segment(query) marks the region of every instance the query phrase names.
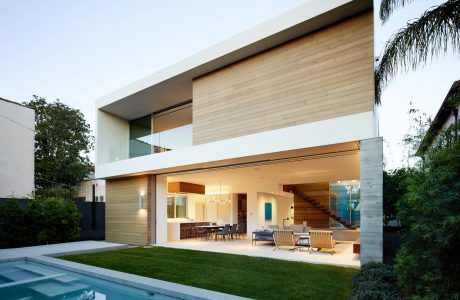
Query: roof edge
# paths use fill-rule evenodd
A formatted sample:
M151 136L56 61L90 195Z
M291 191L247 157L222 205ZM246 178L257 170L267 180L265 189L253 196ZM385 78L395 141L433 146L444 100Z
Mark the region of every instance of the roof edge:
M0 101L4 101L10 103L20 106L25 107L23 108L27 108L33 110L34 110L33 108L24 104L10 100L0 97Z
M451 111L460 104L460 97L453 97L460 94L460 80L456 80L458 81L454 81L451 87L443 101L438 111L422 141L416 153L417 156L422 156L428 149L437 135L438 135L442 128L445 122L449 116Z

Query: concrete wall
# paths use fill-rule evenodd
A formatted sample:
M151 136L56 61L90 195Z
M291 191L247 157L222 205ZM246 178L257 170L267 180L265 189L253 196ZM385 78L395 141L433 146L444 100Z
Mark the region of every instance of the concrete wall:
M373 261L381 262L383 259L383 221L382 217L383 213L383 139L380 137L361 141L361 152L360 157L361 163L360 167L361 185L361 204L360 208L361 214L361 235L360 239L361 247L361 263Z
M14 103L0 99L0 139L1 143L0 150L0 197L23 197L31 195L34 189L34 158L35 114L33 109Z

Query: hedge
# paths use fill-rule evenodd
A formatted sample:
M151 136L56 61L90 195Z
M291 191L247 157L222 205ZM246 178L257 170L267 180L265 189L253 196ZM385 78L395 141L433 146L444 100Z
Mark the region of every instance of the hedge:
M37 198L29 201L28 206L21 206L18 200L14 199L8 200L5 204L0 207L0 248L6 248L30 246L66 242L75 241L79 240L80 234L80 214L77 209L75 203L59 198L47 197L49 198Z

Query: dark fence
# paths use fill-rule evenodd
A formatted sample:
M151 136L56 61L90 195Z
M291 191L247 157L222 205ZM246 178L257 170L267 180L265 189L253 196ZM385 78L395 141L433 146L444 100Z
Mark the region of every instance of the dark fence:
M80 224L81 230L80 240L105 240L105 202L90 202L74 201L78 209L81 214ZM23 206L27 206L29 199L15 199ZM0 198L0 206L1 206L11 198Z
M105 202L87 202L75 201L77 207L82 216L80 222L81 229L81 233L80 240L105 240Z
M383 236L383 260L385 264L393 265L396 255L402 244L402 239L399 233L400 228L390 227L384 227Z

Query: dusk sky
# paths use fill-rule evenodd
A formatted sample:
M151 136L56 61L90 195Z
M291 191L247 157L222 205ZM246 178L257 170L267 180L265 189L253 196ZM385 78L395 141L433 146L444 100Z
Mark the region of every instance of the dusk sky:
M93 129L95 124L94 100L109 93L264 21L306 2L305 0L227 0L223 1L199 0L190 1L114 0L87 0L73 1L51 0L32 1L18 0L0 0L0 38L2 42L0 49L0 97L19 102L30 100L33 95L38 95L50 101L58 98L64 103L81 110ZM402 166L405 160L400 143L409 126L409 103L429 115L434 116L453 82L460 79L460 55L452 51L415 72L399 75L391 81L384 93L380 110L380 133L385 139L384 151L387 168ZM379 55L386 39L409 20L417 17L428 8L444 1L419 1L403 9L398 9L386 25L382 26L376 13L375 18L375 54ZM375 1L376 11L380 1Z

